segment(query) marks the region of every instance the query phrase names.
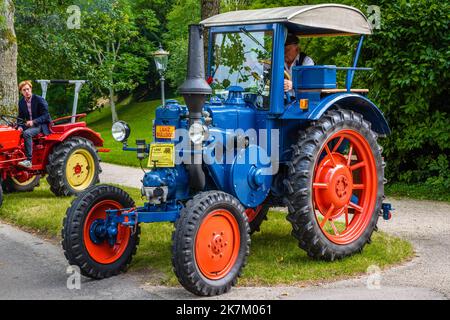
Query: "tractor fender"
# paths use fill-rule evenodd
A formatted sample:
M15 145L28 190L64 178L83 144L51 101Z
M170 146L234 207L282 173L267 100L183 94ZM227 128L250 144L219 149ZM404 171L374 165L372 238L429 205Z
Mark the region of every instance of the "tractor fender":
M343 94L338 94L332 95L321 101L311 112L308 117L308 120L319 120L323 114L332 107L337 106L340 108L354 111L363 115L364 119L370 122L372 130L381 135L388 135L391 131L387 122L381 110L371 101L362 95L351 93L347 93Z
M102 139L100 134L87 127L80 127L78 128L74 128L60 134L53 133L47 136L46 139L48 141L62 142L70 138L75 136L84 138L89 140L93 142L93 144L97 147L102 147L104 142L104 140Z

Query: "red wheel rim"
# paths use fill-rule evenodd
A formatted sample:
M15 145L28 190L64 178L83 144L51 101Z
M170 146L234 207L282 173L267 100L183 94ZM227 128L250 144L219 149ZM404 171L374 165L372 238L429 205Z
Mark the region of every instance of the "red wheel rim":
M121 225L118 226L118 230L116 242L112 247L106 240L99 244L93 242L90 237L90 230L93 222L98 219L106 219L106 210L117 209L121 209L124 207L117 202L112 200L103 200L94 205L88 214L85 221L83 230L84 244L91 258L97 262L103 264L110 264L115 262L122 256L128 245L130 237L130 229Z
M360 237L370 222L377 198L377 171L374 157L369 144L361 134L352 130L341 130L331 136L326 142L321 150L319 160L314 169L313 190L313 204L317 221L322 231L329 240L340 245L352 243Z
M236 219L228 210L222 209L218 209L208 214L202 222L197 233L195 241L195 257L197 265L203 275L207 278L213 280L217 280L221 279L227 275L235 264L239 255L240 241L240 233L238 223Z

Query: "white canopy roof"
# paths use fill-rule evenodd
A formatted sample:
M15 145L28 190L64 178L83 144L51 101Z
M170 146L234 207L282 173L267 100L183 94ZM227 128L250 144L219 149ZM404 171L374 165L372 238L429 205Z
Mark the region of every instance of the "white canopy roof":
M372 28L364 14L359 10L350 6L334 4L322 4L318 5L309 5L248 10L233 11L213 16L199 23L207 27L218 26L244 25L270 23L283 23L287 24L291 32L308 35L323 34L372 34Z

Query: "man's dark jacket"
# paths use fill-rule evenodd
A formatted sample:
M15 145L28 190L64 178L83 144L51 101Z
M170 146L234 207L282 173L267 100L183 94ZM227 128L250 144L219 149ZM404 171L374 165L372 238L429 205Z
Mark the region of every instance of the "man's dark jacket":
M49 126L48 126L51 121L51 118L48 109L48 105L45 99L37 95L32 94L32 103L31 107L32 111L32 118L35 127L41 126L41 132L46 135L50 134ZM30 117L27 105L24 97L23 96L19 103L19 113L18 117L26 121L30 121ZM25 130L28 128L24 125L20 126Z

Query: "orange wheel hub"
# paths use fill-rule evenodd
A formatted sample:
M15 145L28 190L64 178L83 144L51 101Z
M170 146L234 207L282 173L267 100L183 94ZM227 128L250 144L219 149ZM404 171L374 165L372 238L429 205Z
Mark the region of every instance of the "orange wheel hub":
M228 210L222 209L218 209L208 214L202 222L197 233L195 241L195 257L197 265L204 276L209 279L214 280L218 280L226 276L235 264L238 257L240 245L240 235L239 226L236 219Z
M375 161L370 145L360 133L352 130L341 130L330 137L326 142L320 153L319 161L314 170L313 189L313 203L317 220L322 230L329 240L337 244L345 245L357 240L362 234L370 222L377 198L377 173Z
M106 240L100 243L95 243L90 236L91 225L97 220L102 219L102 220L106 219L106 210L122 209L123 208L118 202L111 200L104 200L95 204L86 217L83 229L84 244L91 258L97 262L103 264L110 264L115 262L122 256L128 245L130 237L130 228L118 224L118 231L115 244L112 247Z

